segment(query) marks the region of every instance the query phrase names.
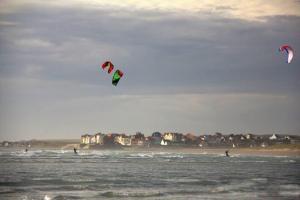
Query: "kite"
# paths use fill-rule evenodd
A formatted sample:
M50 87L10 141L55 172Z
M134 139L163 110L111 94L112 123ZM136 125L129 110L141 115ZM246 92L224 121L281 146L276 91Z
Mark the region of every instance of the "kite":
M287 63L291 63L292 59L293 59L294 51L289 45L284 45L280 47L279 50L281 52L285 51L286 52L288 56L287 59Z
M110 74L113 69L114 69L114 65L109 61L104 62L102 65L102 69L105 70L105 68L109 67L108 68L108 73Z
M113 76L112 80L112 84L116 86L117 86L117 85L119 81L123 75L123 72L119 70L116 70Z

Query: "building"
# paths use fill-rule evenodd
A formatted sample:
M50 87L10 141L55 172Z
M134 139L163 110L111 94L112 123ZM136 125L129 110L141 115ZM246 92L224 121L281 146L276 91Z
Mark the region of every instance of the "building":
M250 133L249 132L246 136L246 139L249 140L255 139L254 135Z
M82 135L81 138L81 144L91 144L91 140L92 136L88 134L84 134L86 135Z
M96 135L93 135L92 137L91 135L90 144L96 144Z
M163 139L170 142L175 143L181 143L185 142L185 138L183 134L179 133L176 133L168 132L163 134Z
M104 137L105 135L101 133L97 133L96 135L95 133L95 143L99 145L104 145Z
M145 137L142 133L138 132L134 135L132 136L131 137L131 144L135 146L143 146L145 143Z
M161 145L162 138L162 134L159 132L154 132L150 138L150 141L151 145Z
M118 135L120 136L116 136L114 139L115 143L118 144L122 145L123 146L131 146L131 137L123 135Z
M104 143L103 139L105 135L101 133L96 133L98 134L92 135L86 134L81 136L81 144L86 144L99 145L103 145Z
M185 138L185 143L188 145L195 145L199 144L199 141L196 139L198 139L194 134L190 133L189 133L184 136Z
M168 144L168 142L163 139L162 138L160 145L165 146L169 145Z
M175 140L174 133L164 133L163 138L164 140L169 141L174 141Z
M276 140L278 137L274 134L268 138L271 140Z

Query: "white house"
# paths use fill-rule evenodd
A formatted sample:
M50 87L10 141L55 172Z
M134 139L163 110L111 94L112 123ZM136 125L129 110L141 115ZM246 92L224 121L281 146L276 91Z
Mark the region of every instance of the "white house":
M277 138L278 137L274 134L268 138L271 140L276 140Z
M173 141L174 139L174 134L172 133L164 133L163 138L165 140L169 141Z
M123 146L131 146L131 137L128 137L120 135L118 137L117 135L114 139L115 142Z
M96 135L92 135L94 136L91 136L90 143L92 144L96 144Z
M105 135L101 133L97 133L96 135L95 133L95 143L101 145L105 144L104 143L103 140L104 136Z
M253 139L254 135L253 137L253 134L248 133L246 136L247 140Z
M91 144L91 140L92 136L87 134L83 135L81 137L81 143L84 144Z
M167 141L166 141L163 139L162 139L160 144L163 146L164 146L168 145Z

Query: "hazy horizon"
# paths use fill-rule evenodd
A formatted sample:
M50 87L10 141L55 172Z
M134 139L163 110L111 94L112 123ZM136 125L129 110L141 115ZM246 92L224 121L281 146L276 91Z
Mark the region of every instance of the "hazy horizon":
M191 132L197 135L219 132L226 134L252 133L257 134L300 134L300 56L300 2L296 0L250 1L186 0L159 1L117 0L95 0L89 1L77 0L67 3L57 0L50 1L34 0L2 0L0 6L0 140L55 139L75 139L86 133L92 134L101 131L105 133L114 132L133 134L138 131L148 135L155 131L165 132L170 131L186 133ZM99 67L105 60L111 60L117 69L123 70L124 74L117 87L111 85L111 77ZM279 45L290 44L295 50L294 60L289 64L286 63L286 55L278 51Z

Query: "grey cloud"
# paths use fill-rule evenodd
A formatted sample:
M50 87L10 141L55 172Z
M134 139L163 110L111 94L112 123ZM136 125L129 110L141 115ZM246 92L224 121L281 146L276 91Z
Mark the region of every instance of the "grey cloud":
M282 79L281 74L274 72L281 69L282 56L276 52L276 58L274 52L283 41L287 39L291 40L295 46L299 46L297 36L299 21L299 17L285 17L279 16L268 19L268 23L257 23L239 20L216 18L204 18L182 17L157 13L151 13L129 12L124 18L116 17L118 13L112 14L117 11L100 11L58 10L38 10L24 19L22 17L22 28L16 31L19 38L39 38L53 44L53 48L13 48L13 52L21 51L20 56L16 53L17 63L33 61L40 65L45 65L45 78L55 78L62 74L62 79L68 78L68 73L72 74L69 78L74 77L82 81L92 81L97 85L96 76L91 79L88 74L96 72L85 66L94 66L109 57L124 67L127 73L133 75L127 81L131 86L138 81L140 85L151 87L152 82L172 85L183 84L194 86L207 83L215 79L217 85L231 84L234 88L236 76L240 76L237 81L246 81L247 86L253 78L257 84L258 79L265 81L271 78ZM146 20L149 14L156 16L163 16L161 20ZM103 47L118 49L118 52L106 51ZM136 74L148 74L143 77ZM166 73L171 78L166 80ZM231 69L230 73L226 72ZM280 23L276 23L279 19Z
M216 119L222 130L230 131L236 119L239 131L243 127L260 126L256 130L271 130L259 122L262 118L254 118L262 114L270 126L275 126L278 130L300 130L294 121L299 119L299 108L295 102L299 99L300 75L299 60L296 55L291 65L286 65L284 56L277 51L280 44L289 43L296 49L300 49L300 18L293 16L269 16L263 23L216 17L208 13L201 13L197 16L178 15L173 13L114 10L99 10L57 9L33 7L21 10L16 13L1 15L1 20L14 24L14 26L7 26L0 23L0 95L0 105L4 111L1 116L4 122L15 118L21 126L15 132L38 119L41 124L38 130L28 126L28 132L45 132L42 126L49 127L56 123L55 116L59 111L64 112L60 120L77 126L69 129L60 124L54 132L70 132L77 128L82 132L87 129L78 127L81 119L85 127L96 130L98 113L110 113L101 106L93 111L93 106L106 104L110 97L114 97L112 102L119 102L120 107L112 109L108 119L100 118L107 123L106 130L114 126L110 121L117 116L116 122L122 126L126 126L122 120L124 110L133 113L131 117L136 120L143 116L137 128L151 130L147 127L147 117L140 112L151 113L149 126L154 127L156 117L161 116L161 122L157 128L166 129L174 124L186 124L176 128L181 131L190 124L194 131L198 125L208 131L213 131L215 111L221 114ZM248 106L244 98L240 98L236 104L229 102L216 110L204 110L203 114L194 114L190 112L179 113L159 104L166 103L163 95L153 102L144 100L144 95L171 94L208 94L206 93L223 95L237 93L284 95L295 100L290 106L283 101L254 99ZM118 87L111 87L111 76L100 70L100 63L107 59L111 59L117 68L123 70L125 74ZM122 95L142 95L140 105L137 109L133 100L129 98L126 105L122 104ZM244 108L254 107L262 104L261 112L257 109L248 115ZM227 113L236 109L236 113L228 114L233 120L225 120ZM33 116L26 121L21 121L29 113ZM171 103L171 107L179 107L184 104ZM170 113L178 116L167 120ZM281 113L286 113L283 117L273 117ZM180 123L181 115L188 118ZM204 103L209 109L214 104ZM42 109L42 114L38 114L35 110ZM92 121L85 122L84 115ZM277 122L282 125L282 129L276 126ZM114 103L109 103L110 107L114 107ZM265 105L268 100L271 106ZM12 130L11 126L4 130ZM4 113L10 116L6 119ZM126 130L134 131L132 127ZM45 106L50 108L43 110ZM246 122L253 119L251 123Z
M300 70L296 67L286 72L282 66L284 57L275 51L285 38L290 38L295 46L299 46L296 33L299 22L299 17L286 17L282 16L270 17L267 23L261 23L219 18L181 17L176 15L151 12L146 13L136 12L130 12L123 14L123 18L118 17L118 12L104 10L100 12L91 10L86 11L50 9L51 10L36 10L33 14L21 13L17 22L21 24L19 28L6 31L6 34L14 33L17 40L22 39L38 38L53 45L49 47L32 47L12 46L6 48L7 52L11 49L13 58L7 58L2 62L7 62L2 68L3 72L22 72L23 63L44 66L40 74L42 78L57 80L69 80L79 82L88 82L92 84L99 84L98 67L103 60L111 57L127 74L123 81L126 86L134 88L138 85L151 91L152 86L178 87L182 86L198 88L202 87L203 92L208 90L204 88L218 88L222 90L225 86L233 91L252 91L256 89L261 92L279 89L283 86L283 91L295 91L294 86L299 87L294 74ZM162 19L148 20L149 16L162 16ZM5 70L5 66L10 69ZM290 32L291 27L294 31ZM281 23L277 23L278 19Z

